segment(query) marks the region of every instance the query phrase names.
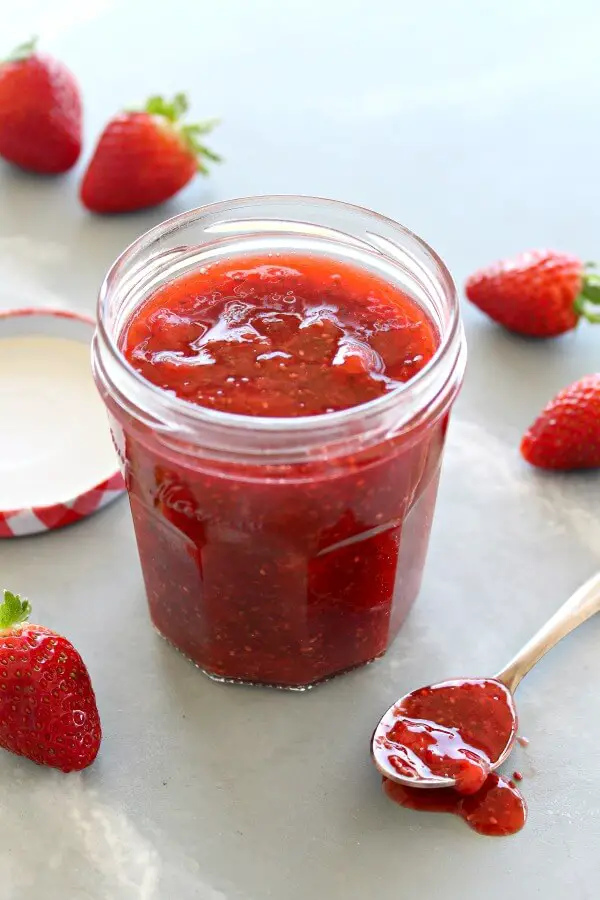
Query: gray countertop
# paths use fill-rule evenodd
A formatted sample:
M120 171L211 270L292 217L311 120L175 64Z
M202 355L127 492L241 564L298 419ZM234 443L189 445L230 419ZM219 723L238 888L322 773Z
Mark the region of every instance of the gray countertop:
M0 752L1 900L347 900L416 898L456 900L598 897L600 794L596 777L600 622L591 621L544 660L519 691L522 730L532 744L514 752L531 814L524 832L504 841L480 838L452 817L411 814L385 800L367 753L368 738L379 713L405 689L446 676L492 673L600 562L600 480L598 475L545 477L527 468L515 451L521 432L556 388L598 368L600 337L589 328L552 343L532 344L507 336L465 305L470 354L467 378L451 427L431 548L422 594L387 659L302 695L212 684L154 634L148 622L128 507L125 499L76 527L44 536L0 543L0 582L31 597L39 620L69 634L90 666L105 732L100 758L90 771L64 776ZM327 195L376 208L416 230L442 254L459 282L477 265L531 246L550 245L592 258L600 252L598 157L600 80L600 7L592 0L453 1L215 0L210 3L38 0L12 12L2 45L36 32L78 72L85 93L88 145L111 112L157 91L189 90L197 114L224 117L212 143L228 160L207 182L199 179L166 207L141 215L101 220L86 215L75 199L81 169L56 180L35 179L0 166L0 305L62 302L91 312L102 275L117 253L139 233L178 210L227 197L274 192Z

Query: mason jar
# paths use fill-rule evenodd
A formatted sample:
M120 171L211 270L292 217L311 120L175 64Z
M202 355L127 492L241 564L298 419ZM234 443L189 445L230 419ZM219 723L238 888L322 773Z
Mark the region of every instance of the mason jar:
M128 491L151 619L158 632L214 680L303 689L381 657L393 641L419 591L434 511L448 417L463 378L466 350L455 287L446 266L425 243L401 225L371 211L335 201L297 196L267 196L228 201L200 208L171 218L140 237L116 260L100 290L93 360L95 380L104 401ZM167 284L225 261L234 268L250 257L267 261L294 257L349 266L377 284L385 283L419 308L435 330L437 348L429 361L410 379L381 396L352 407L316 415L268 416L233 413L196 404L144 378L123 353L127 330L137 310Z

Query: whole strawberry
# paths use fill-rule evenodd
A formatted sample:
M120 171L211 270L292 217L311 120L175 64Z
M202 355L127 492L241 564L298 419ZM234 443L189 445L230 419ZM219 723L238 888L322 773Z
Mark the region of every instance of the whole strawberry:
M521 452L526 461L539 468L561 470L584 469L600 467L600 373L585 377L563 390L549 403L524 436L521 443Z
M67 639L44 627L26 622L31 610L29 602L6 590L0 608L0 746L14 753L25 756L39 764L51 766L66 772L83 769L93 762L98 752L101 740L101 726L94 693L87 670L79 654Z
M82 182L80 194L83 204L90 210L97 213L117 213L128 212L160 204L181 190L197 173L208 174L205 160L217 162L221 159L203 144L200 138L212 130L216 123L212 121L195 124L182 124L181 119L189 108L185 94L177 94L171 103L159 96L151 97L142 111L123 112L108 123L100 138Z
M0 156L21 168L45 174L55 174L65 172L75 164L81 152L82 136L82 104L78 86L72 73L58 60L36 52L36 41L21 45L5 62L0 63Z
M525 336L540 338L554 337L574 329L582 316L591 322L600 322L600 313L592 308L600 302L600 278L575 256L548 250L537 250L524 253L514 259L498 262L473 274L467 281L465 290L469 300L495 321L509 330Z

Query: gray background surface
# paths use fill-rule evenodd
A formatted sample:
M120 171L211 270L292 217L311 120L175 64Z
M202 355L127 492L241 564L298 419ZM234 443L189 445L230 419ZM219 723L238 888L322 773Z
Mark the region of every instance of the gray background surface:
M555 389L599 366L600 333L587 329L553 343L531 344L508 336L465 306L470 355L467 379L452 425L427 572L421 598L386 660L303 695L212 685L149 628L126 500L72 529L38 538L0 543L0 581L34 600L38 619L72 637L90 667L106 732L100 757L90 771L66 777L0 753L0 895L3 900L356 900L550 898L598 897L600 820L598 691L600 622L590 622L541 664L519 691L522 728L532 745L515 753L514 765L522 770L531 817L524 833L506 840L483 839L450 817L417 815L397 808L383 797L366 748L377 715L407 688L445 676L492 673L600 562L600 481L598 475L541 477L521 463L515 449L522 430ZM171 204L147 214L106 220L86 216L75 197L82 166L63 179L41 180L0 167L0 305L61 302L92 311L100 279L117 253L133 238L168 215L201 203L254 193L295 192L329 196L373 207L415 229L444 256L459 283L476 266L527 247L549 245L593 258L600 253L598 156L600 132L600 7L592 0L478 1L232 0L151 2L39 0L2 12L2 48L34 31L78 72L86 97L87 154L101 125L116 109L158 91L190 90L197 115L224 117L212 144L228 158L208 182L199 179Z

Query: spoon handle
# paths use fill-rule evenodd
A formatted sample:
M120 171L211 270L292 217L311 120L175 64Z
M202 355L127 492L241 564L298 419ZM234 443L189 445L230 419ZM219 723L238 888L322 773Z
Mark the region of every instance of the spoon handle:
M522 679L540 659L564 637L589 618L600 611L600 573L597 573L576 591L539 630L496 676L510 691L514 692Z

